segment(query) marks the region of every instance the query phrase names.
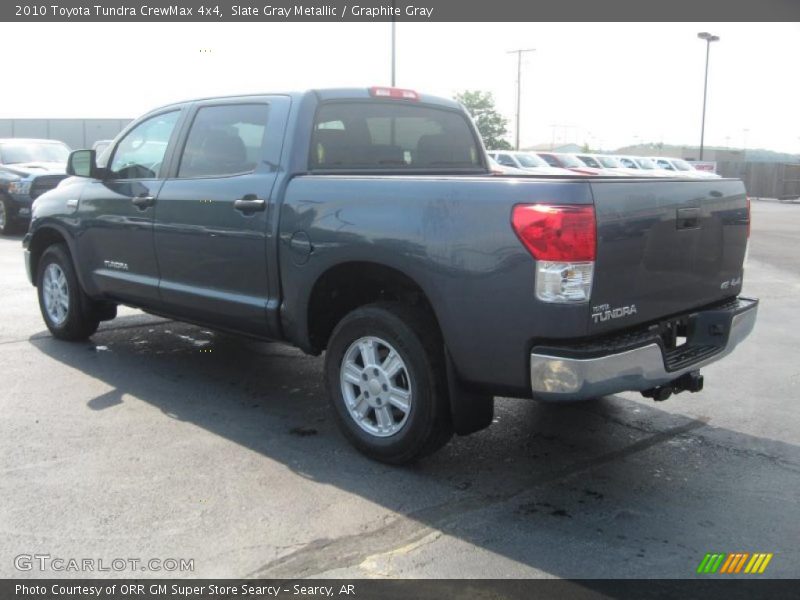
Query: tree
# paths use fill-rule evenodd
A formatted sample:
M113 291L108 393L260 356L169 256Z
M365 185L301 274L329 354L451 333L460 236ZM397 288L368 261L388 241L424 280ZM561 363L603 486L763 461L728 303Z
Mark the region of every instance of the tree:
M496 109L492 93L478 90L467 90L455 95L455 100L461 103L468 111L472 117L488 150L504 150L511 149L511 145L503 138L508 134L507 121Z

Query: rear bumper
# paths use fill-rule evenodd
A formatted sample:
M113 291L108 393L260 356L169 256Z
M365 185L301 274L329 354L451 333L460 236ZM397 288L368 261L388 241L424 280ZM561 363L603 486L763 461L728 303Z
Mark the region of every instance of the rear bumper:
M531 389L535 398L548 401L571 401L592 398L625 391L642 391L661 386L724 357L749 335L754 326L757 314L758 300L740 297L723 305L685 315L691 332L687 336L687 344L671 350L665 349L662 338L652 327L645 330L574 346L552 347L534 347L530 358Z

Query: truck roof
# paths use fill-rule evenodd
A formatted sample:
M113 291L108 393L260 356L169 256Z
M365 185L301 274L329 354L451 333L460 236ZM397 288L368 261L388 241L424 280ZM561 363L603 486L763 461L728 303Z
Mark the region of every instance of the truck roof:
M156 107L149 112L171 107L181 106L195 102L222 99L257 97L268 95L277 95L288 96L298 100L309 95L316 95L321 101L334 100L368 100L375 97L370 92L373 86L368 87L332 88L319 88L297 91L271 92L253 93L203 97L188 99ZM432 95L417 93L419 101L429 105L436 105L453 109L460 109L461 105L456 100ZM385 89L399 89L386 86ZM408 102L414 101L404 100Z

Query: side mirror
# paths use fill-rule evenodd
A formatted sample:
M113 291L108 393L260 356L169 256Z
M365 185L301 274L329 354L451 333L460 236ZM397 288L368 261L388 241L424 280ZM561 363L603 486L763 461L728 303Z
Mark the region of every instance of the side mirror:
M95 177L98 170L96 163L96 150L77 150L70 153L67 163L66 171L68 175L83 177Z

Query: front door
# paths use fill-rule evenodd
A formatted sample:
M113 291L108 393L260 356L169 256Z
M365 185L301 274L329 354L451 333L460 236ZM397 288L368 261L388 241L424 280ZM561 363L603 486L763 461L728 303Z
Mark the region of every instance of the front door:
M267 327L267 306L270 293L268 282L268 227L272 189L276 178L283 135L283 118L276 120L278 104L288 99L251 98L239 100L221 100L198 103L193 109L190 125L171 177L166 180L158 195L155 212L155 245L161 274L160 295L169 310L178 311L190 320L249 333L265 335Z
M180 115L180 110L171 110L148 117L130 129L118 143L103 178L89 182L82 190L78 209L84 226L77 238L80 256L84 257L79 266L88 289L122 301L147 306L157 301L159 272L154 249L153 233L154 205L163 180L161 175L170 142Z

